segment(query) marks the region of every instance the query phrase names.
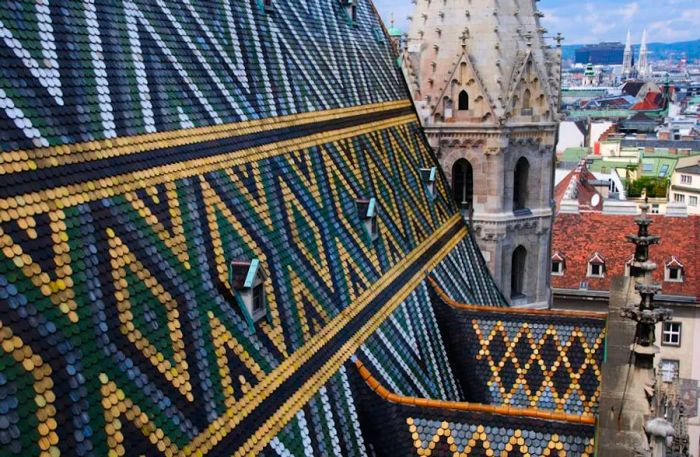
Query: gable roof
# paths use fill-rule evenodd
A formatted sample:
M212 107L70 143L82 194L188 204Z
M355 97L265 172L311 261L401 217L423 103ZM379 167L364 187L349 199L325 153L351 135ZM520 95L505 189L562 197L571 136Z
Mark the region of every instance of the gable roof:
M552 288L578 289L581 281L588 281L588 290L609 291L612 277L624 275L625 266L634 250L634 245L628 242L624 236L638 232L634 215L612 215L591 212L578 214L560 214L555 218L552 249L566 256L566 270L562 276L552 276ZM650 247L650 258L659 266L653 275L654 279L662 285L662 294L682 296L700 302L700 216L678 217L669 217L658 215L652 215L653 222L649 233L661 235L660 244ZM668 260L674 257L684 265L684 279L682 283L664 282L664 266ZM587 263L596 251L604 257L607 271L605 278L587 278Z

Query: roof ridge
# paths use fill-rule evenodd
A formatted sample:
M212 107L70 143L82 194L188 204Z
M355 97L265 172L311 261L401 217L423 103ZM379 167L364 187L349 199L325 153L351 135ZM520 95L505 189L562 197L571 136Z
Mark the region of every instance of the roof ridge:
M433 399L400 395L386 389L372 374L356 355L351 358L354 363L361 377L371 389L386 401L411 406L441 409L447 409L522 417L529 417L542 420L558 421L572 423L593 425L596 421L595 416L588 414L570 414L534 408L527 408L479 403Z

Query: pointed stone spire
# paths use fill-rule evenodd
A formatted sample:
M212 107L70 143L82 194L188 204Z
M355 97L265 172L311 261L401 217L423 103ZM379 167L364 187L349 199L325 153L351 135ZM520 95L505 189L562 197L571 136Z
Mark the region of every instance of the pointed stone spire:
M642 214L634 220L638 226L638 231L636 235L626 235L627 240L635 245L635 255L630 267L630 275L636 278L635 288L641 297L640 303L623 309L622 315L637 322L635 338L632 348L635 354L635 363L638 367L649 368L653 365L654 355L659 352L658 347L654 346L655 336L655 327L658 322L662 322L670 318L670 310L662 308L657 308L654 303L654 297L661 289L660 285L653 282L652 273L658 266L650 260L649 247L659 243L660 237L649 233L649 226L654 222L648 214L649 205L646 201L641 206Z
M637 62L637 70L640 78L644 78L648 76L649 70L647 54L647 32L644 28L640 47L639 58Z
M628 29L623 59L622 77L626 79L630 76L632 69L632 57L631 34L629 29Z
M554 58L555 49L544 46L543 31L539 24L540 13L535 10L535 1L462 0L442 1L416 1L407 36L408 58L420 90L417 98L419 111L438 120L447 120L449 114L456 111L457 96L465 88L469 94L471 117L477 120L501 121L513 107L512 95L521 100L525 87L516 87L521 79L537 82L540 87L530 90L534 98L543 95L542 112L536 114L549 119L557 110L556 104L558 91L549 72ZM525 76L522 70L526 67L533 72ZM455 84L460 86L459 90L454 89Z

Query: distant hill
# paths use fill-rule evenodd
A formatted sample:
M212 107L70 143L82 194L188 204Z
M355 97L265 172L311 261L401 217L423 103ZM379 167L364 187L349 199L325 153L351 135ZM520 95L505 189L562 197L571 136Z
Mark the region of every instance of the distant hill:
M697 40L671 43L649 43L649 60L678 59L682 57L687 57L689 61L700 61L700 39ZM562 46L563 50L563 56L564 60L574 60L574 50L584 45L577 44ZM635 56L638 55L639 45L633 45Z

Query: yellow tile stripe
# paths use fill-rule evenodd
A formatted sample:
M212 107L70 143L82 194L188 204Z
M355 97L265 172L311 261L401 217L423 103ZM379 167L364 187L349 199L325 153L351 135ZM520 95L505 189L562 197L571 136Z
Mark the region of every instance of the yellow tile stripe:
M56 166L78 163L139 153L153 149L179 146L194 143L294 126L298 126L363 114L370 112L375 113L410 106L410 100L401 100L315 112L308 112L299 114L186 129L137 135L25 150L0 153L0 175Z
M318 133L300 138L292 139L236 151L232 153L226 152L202 159L193 159L84 182L29 193L8 198L0 199L0 221L6 221L59 209L121 194L139 189L231 167L262 160L294 151L357 136L370 132L416 122L415 116L411 114L377 122L370 122L366 124Z
M248 394L237 402L235 409L230 409L217 419L188 445L184 447L180 455L203 455L208 452L290 376L295 371L310 359L312 355L318 351L357 316L366 306L412 263L422 255L444 234L456 224L463 224L461 216L455 215L377 281L364 291L353 304L342 311L311 340L285 360L261 382L254 387ZM256 455L282 428L357 349L389 316L425 278L428 272L434 268L468 233L465 225L427 263L423 270L416 273L357 333L347 340L340 350L333 354L320 370L313 374L302 387L293 394L272 417L263 424L234 455Z

